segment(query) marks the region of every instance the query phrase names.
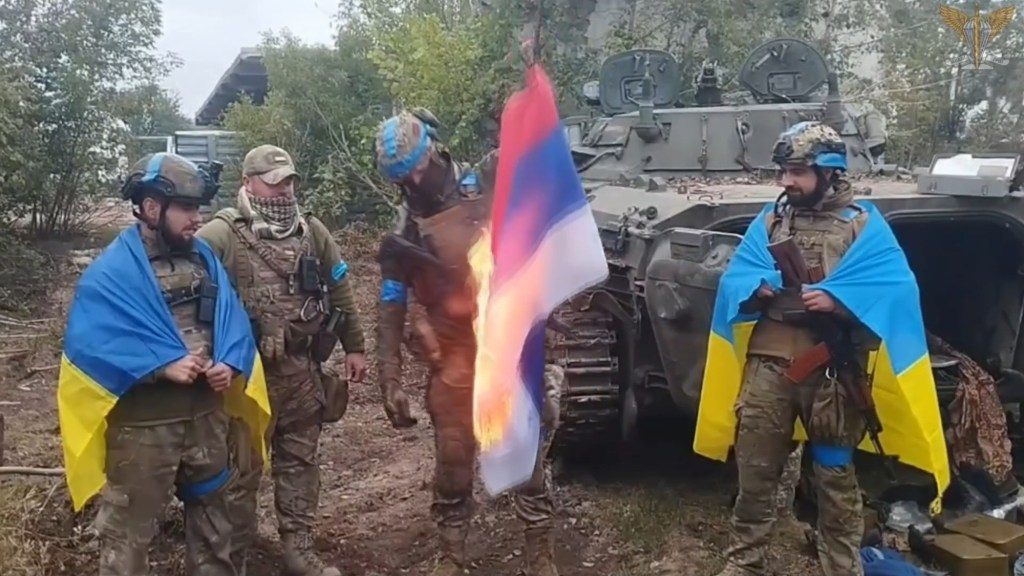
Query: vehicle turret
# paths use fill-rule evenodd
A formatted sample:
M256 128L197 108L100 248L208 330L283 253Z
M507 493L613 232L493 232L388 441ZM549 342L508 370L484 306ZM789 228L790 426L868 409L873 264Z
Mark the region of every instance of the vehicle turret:
M696 106L679 106L680 76L678 63L668 52L650 49L631 50L607 57L601 68L598 96L603 117L595 121L585 137L573 149L584 181L612 182L639 176L668 179L727 177L775 172L769 155L776 137L789 126L804 120L822 120L834 127L848 144L850 173L860 174L881 171L886 138L884 120L872 107L854 107L843 102L838 79L818 50L800 39L780 38L766 42L752 50L737 73L737 81L747 92L741 100L732 102L722 92L719 66L714 62L704 62L693 80Z

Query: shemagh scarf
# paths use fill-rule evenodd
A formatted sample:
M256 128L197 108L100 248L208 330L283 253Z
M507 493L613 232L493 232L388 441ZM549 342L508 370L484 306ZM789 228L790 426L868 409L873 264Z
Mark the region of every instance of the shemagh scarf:
M263 198L249 195L243 186L238 193L238 208L243 217L249 222L253 232L258 238L279 240L290 237L295 234L299 227L305 225L304 219L298 213L297 201L294 196L286 197Z

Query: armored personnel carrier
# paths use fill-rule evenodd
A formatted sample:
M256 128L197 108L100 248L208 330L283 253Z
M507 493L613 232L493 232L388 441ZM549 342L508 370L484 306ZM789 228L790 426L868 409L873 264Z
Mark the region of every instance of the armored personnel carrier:
M799 39L776 39L756 48L745 61L738 80L749 90L751 102L727 105L705 89L700 107L678 107L679 79L676 63L668 53L641 49L609 57L604 63L599 86L603 116L573 150L605 248L611 277L555 311L572 333L548 353L565 367L568 380L562 403L562 422L555 451L601 448L634 436L638 422L657 414L696 419L712 310L719 279L752 218L782 191L767 177L776 173L769 156L777 135L795 122L814 118L832 124L848 143L850 174L859 197L872 201L887 216L918 278L927 328L1001 377L999 390L1007 402L1024 401L1018 394L1024 367L1021 326L1024 315L1024 204L1019 157L1013 154L966 154L937 157L916 176L871 176L894 168L882 164L886 136L878 120L841 101L835 75L829 72L820 53ZM936 371L955 369L955 361L932 358ZM697 79L706 89L715 67L707 66ZM940 386L940 400L948 404L954 390Z

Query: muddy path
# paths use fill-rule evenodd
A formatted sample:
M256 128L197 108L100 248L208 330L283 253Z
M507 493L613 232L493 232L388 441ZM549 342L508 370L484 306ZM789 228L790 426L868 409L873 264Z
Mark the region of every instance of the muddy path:
M729 500L735 488L735 469L692 456L687 430L657 430L644 445L620 451L609 449L599 458L557 462L555 478L560 506L557 537L557 560L563 576L712 576L721 568L728 531ZM429 512L433 467L433 435L423 407L424 367L407 359L405 379L419 424L410 430L394 430L383 415L373 362L365 385L352 385L350 409L341 422L325 427L320 450L321 488L317 548L347 576L426 576L433 567L437 548ZM62 465L55 400L63 321L81 254L66 256L62 288L49 291L48 313L0 324L0 413L5 419L6 465L53 467ZM95 574L98 545L91 526L93 509L72 516L62 477L0 476L0 574L14 576ZM506 497L490 498L477 488L477 509L468 541L473 575L512 576L520 573L523 547L522 534ZM369 351L374 349L375 302L380 282L370 256L373 252L372 237L342 236L362 307ZM277 576L281 563L273 509L272 481L268 473L262 480L259 535L247 576ZM174 506L163 520L151 554L154 575L183 575L181 516ZM801 536L781 528L771 551L774 574L807 575L820 573Z

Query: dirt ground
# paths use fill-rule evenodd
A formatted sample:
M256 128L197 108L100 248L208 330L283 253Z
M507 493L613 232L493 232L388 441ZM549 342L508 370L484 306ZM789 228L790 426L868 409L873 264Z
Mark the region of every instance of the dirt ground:
M734 488L735 470L690 455L686 431L665 431L653 444L624 451L608 450L605 457L582 462L557 462L556 479L560 503L557 559L563 576L704 576L718 573L727 536L728 504ZM372 364L367 384L353 386L351 406L343 421L327 428L320 444L321 486L318 545L324 557L332 561L347 575L383 576L428 574L433 565L436 548L429 512L433 446L432 432L422 404L423 368L408 360L406 380L420 424L407 432L392 429L384 416ZM55 255L57 283L46 290L47 302L27 316L0 315L0 411L5 423L4 466L59 467L61 462L55 395L64 316L79 269L89 262L89 254L54 245L46 247ZM61 476L28 476L0 475L0 575L35 576L95 573L98 545L90 524L94 509L73 516ZM474 575L507 576L519 574L523 546L521 532L506 498L491 499L481 492L469 543ZM345 231L339 237L355 279L372 352L379 278L371 259L374 235ZM270 478L262 483L260 537L248 576L277 575L280 562ZM165 518L151 555L154 575L184 575L180 511L172 507ZM800 535L780 533L771 551L776 575L814 574L819 571ZM93 243L102 246L110 233Z

